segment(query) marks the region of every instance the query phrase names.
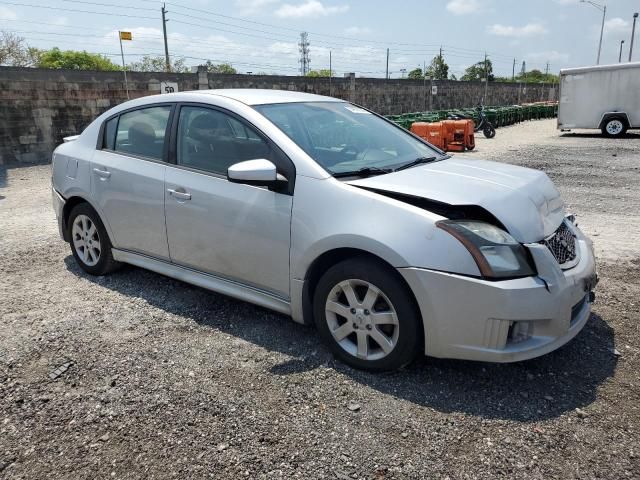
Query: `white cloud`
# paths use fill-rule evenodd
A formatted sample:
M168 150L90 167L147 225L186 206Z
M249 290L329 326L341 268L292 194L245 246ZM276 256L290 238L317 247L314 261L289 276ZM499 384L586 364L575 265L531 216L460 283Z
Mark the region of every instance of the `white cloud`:
M294 57L297 58L299 54L298 47L297 43L278 42L274 42L266 49L271 53L285 55L292 58Z
M630 32L631 23L619 17L615 17L605 21L604 30L605 34L617 34L626 33Z
M17 14L12 10L6 7L0 6L0 20L16 20L17 18Z
M280 0L235 0L235 4L238 9L238 14L243 15L250 15L255 13L267 6L275 4L280 2Z
M508 25L496 24L487 27L488 33L499 36L510 37L524 37L548 33L546 29L542 24L536 23L529 23L521 27L517 27Z
M580 3L580 0L555 0L555 2L561 5L572 5Z
M568 62L569 58L569 54L561 52L554 50L549 51L535 52L526 54L527 60L534 62L549 62L554 64L558 63L562 64Z
M56 16L58 17L53 17L50 21L51 24L58 26L65 26L69 24L68 18L63 16Z
M481 9L480 8L481 4L479 0L452 0L447 3L446 7L448 11L456 15L461 15L473 13Z
M318 0L306 0L306 2L297 5L287 4L282 5L276 10L275 15L282 18L291 18L314 17L326 16L332 14L343 13L349 10L349 5L344 5L326 6Z
M344 32L345 34L353 36L364 35L371 33L371 29L367 27L363 27L353 26L345 29Z

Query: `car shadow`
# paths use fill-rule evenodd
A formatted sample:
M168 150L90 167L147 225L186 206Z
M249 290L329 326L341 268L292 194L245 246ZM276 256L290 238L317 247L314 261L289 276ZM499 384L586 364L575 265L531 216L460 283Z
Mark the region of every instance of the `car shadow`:
M549 419L588 405L595 400L599 386L615 373L617 358L614 352L614 331L597 313L592 315L583 331L563 348L539 358L513 364L496 364L422 357L406 368L395 372L373 374L353 369L335 359L321 343L315 329L295 323L288 317L136 267L127 266L109 276L93 277L81 270L70 255L65 260L68 270L73 274L129 297L141 298L150 304L169 313L179 315L206 327L211 327L269 350L286 354L290 359L269 369L271 374L285 376L308 372L323 366L331 368L360 383L390 396L445 413L459 413L490 419L504 419L527 422Z
M617 138L609 138L604 136L599 132L588 133L568 132L564 132L560 134L560 138L599 138L609 140L614 140L629 139L640 140L640 133L631 132L627 132L624 136Z

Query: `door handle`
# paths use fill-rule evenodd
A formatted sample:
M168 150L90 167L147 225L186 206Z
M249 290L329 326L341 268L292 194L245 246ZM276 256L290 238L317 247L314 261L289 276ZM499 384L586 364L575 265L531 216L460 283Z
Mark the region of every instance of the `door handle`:
M179 200L191 200L191 194L186 192L173 189L167 189L168 193L172 196Z
M111 174L109 171L98 169L100 168L93 168L93 172L100 177L104 179L106 179L110 178Z

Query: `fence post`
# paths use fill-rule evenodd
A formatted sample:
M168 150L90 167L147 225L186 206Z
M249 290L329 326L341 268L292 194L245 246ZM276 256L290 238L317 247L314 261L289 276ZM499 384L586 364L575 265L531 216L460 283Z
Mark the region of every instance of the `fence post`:
M198 80L198 89L200 90L209 89L208 74L206 67L201 65L202 66L198 66L197 70Z

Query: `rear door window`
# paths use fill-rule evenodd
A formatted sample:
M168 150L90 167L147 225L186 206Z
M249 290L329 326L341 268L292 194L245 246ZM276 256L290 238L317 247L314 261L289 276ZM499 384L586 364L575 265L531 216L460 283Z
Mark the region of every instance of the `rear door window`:
M119 152L137 155L159 160L163 159L164 144L168 122L172 106L157 106L131 111L120 115L115 140L115 150Z

